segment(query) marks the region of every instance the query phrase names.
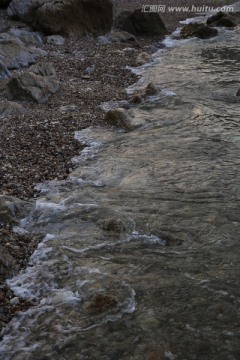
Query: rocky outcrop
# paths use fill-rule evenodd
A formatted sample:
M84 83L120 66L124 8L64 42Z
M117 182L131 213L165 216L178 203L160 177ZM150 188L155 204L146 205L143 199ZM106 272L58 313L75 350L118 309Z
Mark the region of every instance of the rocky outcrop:
M167 35L167 30L165 26L158 13L150 12L144 12L143 13L141 9L137 9L132 12L128 11L124 11L117 16L114 22L114 27L121 30L126 31L135 35L144 35L148 36L161 35Z
M3 63L7 69L18 69L22 67L27 67L32 64L35 63L39 55L37 50L27 48L24 44L19 38L13 37L9 35L5 35L7 36L0 38L0 56Z
M14 100L33 101L39 103L43 103L47 101L49 97L59 89L59 83L53 65L50 63L42 63L30 67L29 70L9 80L7 84L7 96L10 100Z
M8 14L10 17L17 18L23 21L28 22L35 27L49 34L58 34L75 37L90 33L96 35L102 34L107 32L111 29L112 23L112 0L61 0L57 1L51 0L13 0L8 8Z
M218 33L217 29L212 28L205 25L206 24L191 23L189 24L188 24L182 28L180 34L182 38L186 38L195 37L202 39L207 39L216 36Z
M236 24L231 18L229 15L220 11L220 12L217 13L211 16L207 19L207 25L215 27L227 27L231 28L236 26Z

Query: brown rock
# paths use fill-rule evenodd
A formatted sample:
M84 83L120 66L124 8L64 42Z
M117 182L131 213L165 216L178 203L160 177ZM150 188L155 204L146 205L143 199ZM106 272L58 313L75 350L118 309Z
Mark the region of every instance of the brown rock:
M138 65L143 65L147 63L152 61L152 58L150 54L149 56L149 54L145 52L142 52L138 54L137 59L136 61Z
M217 13L208 18L206 23L210 26L223 27L229 27L231 28L236 26L236 23L231 19L229 15L220 11L220 12Z

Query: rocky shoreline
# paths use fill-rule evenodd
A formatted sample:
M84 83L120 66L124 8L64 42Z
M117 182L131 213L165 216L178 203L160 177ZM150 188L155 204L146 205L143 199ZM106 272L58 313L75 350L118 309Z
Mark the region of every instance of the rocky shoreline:
M0 119L0 130L1 134L0 147L1 161L0 176L1 196L15 196L30 205L33 198L38 197L38 192L34 187L39 183L52 179L63 180L71 173L73 166L71 159L83 149L82 145L74 139L74 132L90 126L107 126L105 122L105 113L100 106L101 102L123 100L129 100L129 96L125 93L125 88L134 83L138 78L125 67L134 67L139 65L139 54L146 53L150 55L161 46L162 36L145 37L139 36L120 42L111 42L107 44L101 44L95 37L88 37L77 39L64 38L64 42L60 45L54 42L44 40L37 45L49 55L39 57L38 62L53 64L60 83L60 89L44 103L19 102L25 111L9 117L3 114ZM5 283L6 278L24 268L41 237L28 234L19 234L12 231L12 226L17 224L10 220L0 224L1 271L0 276L0 329L7 324L14 315L32 305L16 297L7 287ZM1 34L13 28L24 29L26 24L8 19L5 10L1 10L0 19ZM131 1L122 0L114 2L114 15L121 11L141 8L142 2L137 0ZM169 32L176 28L180 19L187 18L186 14L177 14L173 18L168 14L163 14L162 18ZM187 5L185 1L174 0L168 5ZM23 72L22 68L11 71L12 75L17 76ZM4 89L9 79L3 79L0 88ZM6 210L0 204L0 213L2 217ZM144 4L152 4L152 1L145 1ZM0 103L5 100L1 96ZM206 5L206 1L201 2ZM194 15L189 13L189 17Z

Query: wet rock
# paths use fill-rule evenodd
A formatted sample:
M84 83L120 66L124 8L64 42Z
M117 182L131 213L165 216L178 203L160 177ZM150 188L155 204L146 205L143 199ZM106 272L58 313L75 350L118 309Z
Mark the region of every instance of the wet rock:
M46 39L46 43L48 44L55 45L59 46L64 45L65 41L65 40L62 36L58 35L50 35L52 36L47 36Z
M151 81L147 86L145 91L145 95L148 96L152 96L157 94L157 90L155 86Z
M157 90L155 86L151 81L147 86L147 87L141 90L134 94L130 100L128 101L132 104L136 104L140 103L148 96L153 96L157 94Z
M45 103L51 95L55 93L59 88L59 84L53 65L50 63L44 63L31 66L29 70L9 80L7 84L7 95L10 100L33 101L39 103Z
M103 45L114 43L120 43L130 41L134 41L135 43L136 39L135 36L125 31L114 31L114 30L109 33L103 36L99 36L98 38L98 42Z
M26 109L21 105L15 102L6 101L1 103L0 104L0 117L10 117L16 115L21 115L25 113L26 111Z
M114 28L126 31L135 35L145 35L149 36L158 35L167 35L167 30L165 26L158 13L150 12L142 12L142 9L137 9L132 12L128 11L121 12L116 18L114 22Z
M42 0L38 1L26 0L12 0L7 11L9 16L31 23L34 27L42 30L50 34L63 34L63 35L76 37L85 34L103 34L110 30L112 25L112 1L108 0L61 0L57 1L51 0Z
M137 60L136 61L138 65L143 65L152 61L152 58L150 54L149 56L149 54L145 52L141 52L137 57Z
M147 355L146 360L166 360L167 358L165 356L165 352L163 348L161 348L157 350L151 352Z
M0 79L5 79L9 77L10 75L10 73L6 65L0 60Z
M98 223L103 230L120 234L126 231L126 227L124 223L119 219L111 218L107 218L109 219L100 220Z
M133 128L130 117L125 109L119 108L115 109L112 109L108 111L105 117L105 121L108 125L117 127L124 128L128 130L132 130Z
M1 59L5 65L8 69L18 69L22 67L26 67L35 62L37 58L37 54L35 57L34 53L30 53L28 49L26 48L24 44L20 39L9 36L8 38L1 38L0 41L0 53Z
M16 224L20 218L24 217L28 212L29 210L29 203L12 196L2 195L0 195L0 223L7 223Z
M95 296L93 300L86 305L86 309L89 314L98 314L106 311L112 308L117 306L118 303L116 297L110 294L111 295L108 295L99 294Z
M236 94L236 96L240 96L240 89L239 89Z
M220 11L220 12L217 13L208 18L206 23L208 24L206 25L217 27L229 27L231 28L236 26L236 24L231 18L229 15Z
M182 38L197 37L201 39L207 39L216 36L218 33L217 29L212 28L205 25L206 24L191 23L189 24L188 24L182 28L180 34Z

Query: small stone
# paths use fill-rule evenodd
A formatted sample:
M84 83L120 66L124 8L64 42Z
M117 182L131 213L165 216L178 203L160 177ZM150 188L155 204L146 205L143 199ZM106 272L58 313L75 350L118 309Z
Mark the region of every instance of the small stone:
M105 121L108 125L123 128L130 130L132 129L130 118L128 114L125 110L121 108L116 108L118 109L112 109L108 111L105 117Z
M13 305L18 305L20 302L18 297L13 297L15 298L10 299L10 304Z
M236 96L240 96L240 90L239 88L236 94Z

